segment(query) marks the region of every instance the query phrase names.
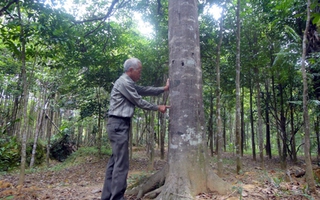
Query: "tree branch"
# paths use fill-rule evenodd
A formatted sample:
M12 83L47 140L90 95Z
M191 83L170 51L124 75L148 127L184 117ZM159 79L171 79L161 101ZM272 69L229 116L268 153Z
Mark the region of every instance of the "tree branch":
M9 7L13 4L18 2L18 0L13 0L11 1L4 7L0 9L0 16L4 15L3 14L3 12L7 12L8 13L7 11Z
M108 9L107 13L103 16L89 19L76 21L73 21L74 24L78 24L90 22L100 21L96 27L96 28L93 29L85 34L84 37L86 37L97 31L106 20L107 19L112 15L112 13L115 9L119 9L125 6L130 0L124 0L121 2L118 1L120 0L113 0L109 8ZM118 4L117 8L115 8L116 6L116 4Z

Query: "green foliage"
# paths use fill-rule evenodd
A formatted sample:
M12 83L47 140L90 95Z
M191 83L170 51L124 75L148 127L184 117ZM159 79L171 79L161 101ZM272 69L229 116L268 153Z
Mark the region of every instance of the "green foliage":
M20 151L19 144L16 137L13 137L9 139L0 139L0 171L9 171L19 166L20 162Z
M38 139L36 149L36 151L34 163L35 166L41 165L45 160L46 156L46 147L45 142ZM28 165L30 164L34 142L33 139L31 142L31 140L27 143L26 154L27 158L26 159Z
M20 165L21 156L20 155L21 150L21 146L20 142L18 142L16 137L13 137L9 139L1 139L0 142L0 171L9 171L14 169ZM42 141L38 141L36 151L34 164L37 166L37 165L41 165L44 161L46 156L45 146L43 142ZM27 164L29 165L31 160L33 145L33 141L30 140L27 144L26 155Z

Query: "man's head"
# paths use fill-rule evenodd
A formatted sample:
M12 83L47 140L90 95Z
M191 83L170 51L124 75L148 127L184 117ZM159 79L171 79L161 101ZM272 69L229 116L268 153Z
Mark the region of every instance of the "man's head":
M127 59L124 64L124 70L127 75L135 82L139 80L141 76L142 65L140 60L136 58L129 58L131 59Z

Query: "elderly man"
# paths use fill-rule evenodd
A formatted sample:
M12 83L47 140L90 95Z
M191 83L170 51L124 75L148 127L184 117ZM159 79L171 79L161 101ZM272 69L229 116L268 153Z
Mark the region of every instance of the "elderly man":
M142 67L141 61L136 58L130 58L124 62L124 69L125 73L119 77L115 83L111 92L109 113L108 111L109 118L107 124L107 129L108 135L112 148L112 154L107 165L104 186L103 185L101 200L123 200L125 191L127 186L127 181L126 181L129 168L129 156L128 147L130 124L131 118L133 115L135 106L144 109L158 111L165 113L169 106L165 105L155 105L141 98L141 96L147 96L158 95L169 89L169 80L164 87L145 87L136 85L135 82L139 80L141 75Z

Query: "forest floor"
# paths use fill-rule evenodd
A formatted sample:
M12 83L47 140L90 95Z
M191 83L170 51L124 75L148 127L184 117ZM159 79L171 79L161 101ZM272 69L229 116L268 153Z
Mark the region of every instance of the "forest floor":
M0 174L0 199L21 199L25 200L32 199L76 200L96 200L100 199L102 186L104 179L105 169L108 159L106 156L100 159L95 156L78 156L71 159L67 159L68 165L56 162L51 163L56 167L48 169L38 169L33 171L29 170L25 177L25 184L21 189L17 185L19 179L18 173L12 173ZM255 200L284 199L289 200L320 199L320 187L317 183L317 194L311 194L308 192L305 180L305 176L298 178L294 174L304 168L302 159L298 164L288 163L288 169L286 173L280 168L279 159L265 159L265 169L260 168L260 162L253 161L251 156L244 156L242 160L243 166L243 171L242 175L236 175L235 170L235 155L227 152L224 156L224 174L223 179L234 187L233 192L226 195L219 195L215 193L203 193L195 197L196 200L218 199L233 200L241 199L248 200ZM166 162L161 160L156 160L154 164L154 171L147 171L148 161L145 151L144 150L134 151L128 178L128 185L132 184L139 179L150 175L161 168ZM131 196L125 196L129 200L137 199ZM216 165L213 161L213 169L216 173ZM317 164L313 168L318 169Z

